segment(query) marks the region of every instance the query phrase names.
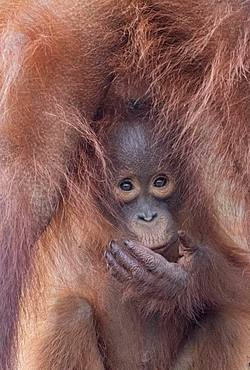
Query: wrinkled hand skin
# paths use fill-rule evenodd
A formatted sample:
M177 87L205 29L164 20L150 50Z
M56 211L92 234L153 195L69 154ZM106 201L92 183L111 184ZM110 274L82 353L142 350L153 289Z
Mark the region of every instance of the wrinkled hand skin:
M178 296L185 288L188 276L188 267L192 260L192 256L198 248L192 243L191 239L182 232L179 232L179 238L181 243L180 252L181 257L177 263L172 263L168 261L160 255L134 241L126 241L119 243L112 241L108 249L105 254L106 261L111 274L122 284L122 288L125 296L131 297L136 299L142 307L149 306L149 302L153 302L158 305L161 304L169 306L169 301L176 300Z

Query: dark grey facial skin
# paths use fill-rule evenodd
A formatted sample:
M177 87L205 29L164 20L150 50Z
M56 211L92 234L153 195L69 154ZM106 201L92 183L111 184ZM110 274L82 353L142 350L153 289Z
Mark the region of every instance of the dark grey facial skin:
M175 213L173 205L174 191L166 196L161 196L155 195L154 190L158 191L160 189L154 189L154 180L160 174L172 175L170 166L164 164L164 156L163 149L156 142L150 127L146 125L143 123L128 123L117 127L109 144L110 149L109 158L113 158L111 163L112 185L119 193L118 199L124 196L128 196L128 200L120 202L119 215L126 226L129 232L133 234L134 238L140 242L145 246L155 250L170 245L177 240L177 224L175 220ZM120 185L124 179L131 179L137 184L136 197L129 198L129 190L124 195Z

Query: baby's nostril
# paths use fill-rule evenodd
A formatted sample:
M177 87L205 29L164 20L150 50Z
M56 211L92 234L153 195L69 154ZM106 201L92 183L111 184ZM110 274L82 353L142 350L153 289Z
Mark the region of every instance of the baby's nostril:
M154 220L157 216L157 212L154 212L150 214L143 214L145 213L138 214L138 218L143 221L148 222L150 222Z

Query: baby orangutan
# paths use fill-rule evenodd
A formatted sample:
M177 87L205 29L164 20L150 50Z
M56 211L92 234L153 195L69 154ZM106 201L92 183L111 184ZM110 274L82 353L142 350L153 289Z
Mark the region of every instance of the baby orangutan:
M232 254L233 248L215 229L213 240L209 240L207 229L214 227L210 219L205 222L207 206L205 196L199 198L204 200L203 204L195 203L195 213L189 201L196 179L188 175L186 164L171 156L171 137L158 139L149 124L138 119L117 125L103 135L103 146L107 152L110 176L108 184L100 183L96 186L104 186L105 199L98 201L102 214L114 226L108 240L113 240L105 252L105 245L96 246L87 244L78 249L82 254L79 273L75 280L69 275L70 295L57 298L48 315L48 324L42 333L34 370L104 370L138 370L142 369L155 370L242 370L246 364L245 349L241 344L245 337L245 314L249 306L248 280L242 278L242 263L240 254ZM66 272L67 256L64 263L60 263ZM213 359L216 352L217 356L216 364ZM204 224L203 231L197 227Z
M162 345L170 350L164 360L148 363L148 369L200 369L230 369L241 368L242 358L235 356L234 350L220 349L226 352L222 363L208 364L207 360L216 351L216 347L222 345L224 335L230 343L237 328L229 322L242 310L248 312L249 300L242 290L240 259L230 254L222 240L214 232L214 240L206 240L206 235L198 234L194 226L182 217L187 215L188 206L185 199L192 190L192 179L183 179L182 174L182 164L170 157L172 152L166 153L166 142L154 141L154 133L145 125L127 123L117 129L110 146L114 152L109 156L115 160L112 164L114 192L119 203L120 218L124 221L131 238L121 242L112 241L104 256L113 276L121 283L120 287L128 301L133 302L136 308L149 320L162 320L162 326L165 336ZM187 355L187 348L192 345L195 350ZM241 301L236 297L243 294ZM192 219L192 206L189 210ZM176 343L177 347L172 347L172 343ZM180 230L185 227L188 232ZM152 355L154 351L147 349Z

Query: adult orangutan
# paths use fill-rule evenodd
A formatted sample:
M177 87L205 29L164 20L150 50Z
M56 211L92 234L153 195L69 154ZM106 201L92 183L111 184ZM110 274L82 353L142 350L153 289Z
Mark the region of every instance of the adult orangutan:
M22 302L29 299L26 295L44 277L34 269L37 251L48 265L51 258L57 268L53 270L53 275L67 279L69 275L83 276L89 271L88 281L95 281L96 270L104 291L109 292L109 275L104 268L88 269L90 246L102 246L98 261L93 253L94 265L101 261L104 247L113 236L119 217L113 214L112 205L101 203L112 203L101 185L107 181L107 161L112 160L106 152L107 145L102 144L102 125L108 128L122 122L126 125L126 106L147 106L142 111L143 118L151 122L156 132L166 139L171 135L171 155L181 163L185 162L181 176L193 184L185 196L189 209L184 215L187 230L195 240L201 240L227 258L222 264L225 278L230 276L232 266L242 271L241 279L237 271L236 286L239 280L248 293L249 255L238 248L232 248L228 243L215 216L217 194L226 184L233 202L240 205L244 214L242 226L245 238L249 238L249 103L249 4L245 1L143 1L135 0L119 2L113 1L2 1L0 13L1 34L0 163L0 210L1 214L0 235L0 368L4 370L15 367L17 330ZM207 338L205 351L203 343L207 336L200 331L190 339L191 330L180 347L177 343L173 351L173 358L183 362L179 368L202 368L241 369L245 359L248 336L249 310L240 289L219 321L214 321L214 336ZM60 359L60 348L68 348L71 338L77 338L78 321L69 336L64 336L49 358ZM74 351L71 365L63 364L68 368L87 368L81 359L82 345L90 343L84 339ZM65 311L78 318L77 303L66 294L62 304L71 309ZM163 337L155 335L155 348L165 354L165 330ZM144 322L140 330L131 331L127 324L125 329L144 343ZM215 272L210 286L222 287L219 276ZM123 345L120 359L134 359ZM55 261L66 258L70 262L67 271ZM79 245L83 245L84 257L78 259ZM172 359L163 357L164 366L172 365ZM94 300L95 292L91 283L88 289ZM119 315L126 318L126 313L119 307ZM136 351L139 341L133 345L133 353L141 353ZM235 307L234 302L241 297L242 301ZM190 295L195 303L199 296ZM107 338L113 338L107 329ZM65 321L66 334L69 323ZM99 359L97 365L106 363ZM57 311L57 302L52 307Z

